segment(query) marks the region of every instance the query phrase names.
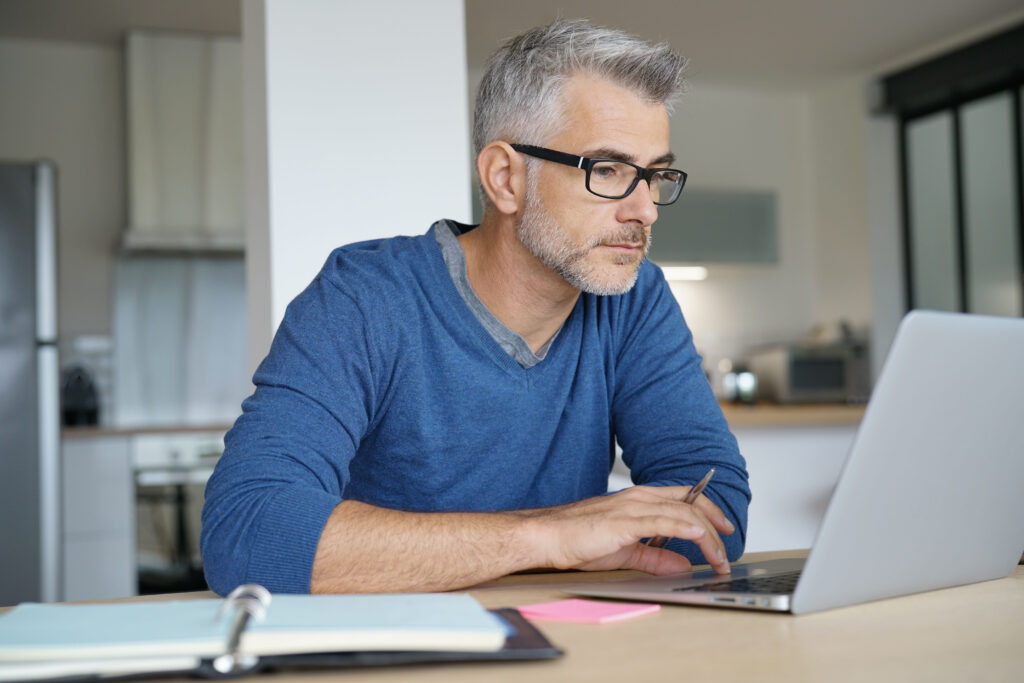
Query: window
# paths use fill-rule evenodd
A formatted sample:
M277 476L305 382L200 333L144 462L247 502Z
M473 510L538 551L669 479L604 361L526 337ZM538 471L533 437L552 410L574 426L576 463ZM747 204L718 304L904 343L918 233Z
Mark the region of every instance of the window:
M1024 24L968 47L882 79L884 108L899 116L901 184L907 308L925 308L1009 316L1024 316L1024 171L1022 165L1024 126L1021 102L1024 91Z

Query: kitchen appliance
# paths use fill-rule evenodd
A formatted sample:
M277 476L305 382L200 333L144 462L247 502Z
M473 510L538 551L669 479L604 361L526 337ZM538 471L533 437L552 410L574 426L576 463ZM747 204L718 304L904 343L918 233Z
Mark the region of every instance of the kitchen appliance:
M743 363L735 363L726 359L719 364L722 372L719 396L720 400L738 403L754 403L757 397L757 376Z
M747 356L748 369L757 377L757 398L782 403L862 403L867 401L870 392L869 379L869 364L866 344L854 341L843 341L830 344L788 344L766 347L752 351Z
M0 520L0 546L4 558L0 566L0 606L26 601L50 601L59 600L60 534L60 382L57 346L55 167L49 163L0 163Z
M80 365L73 365L64 370L62 374L61 396L62 414L62 423L69 426L86 425L97 425L99 421L99 398L95 383L89 371Z

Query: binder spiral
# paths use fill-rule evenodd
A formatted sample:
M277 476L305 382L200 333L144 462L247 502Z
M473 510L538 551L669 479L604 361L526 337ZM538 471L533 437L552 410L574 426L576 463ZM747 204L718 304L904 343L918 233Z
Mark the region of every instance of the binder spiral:
M214 620L223 619L229 612L234 614L225 653L215 658L211 664L215 672L222 675L235 675L249 671L257 666L259 660L258 656L239 653L240 640L250 620L260 621L264 619L272 597L270 592L259 584L244 584L235 588L224 600Z

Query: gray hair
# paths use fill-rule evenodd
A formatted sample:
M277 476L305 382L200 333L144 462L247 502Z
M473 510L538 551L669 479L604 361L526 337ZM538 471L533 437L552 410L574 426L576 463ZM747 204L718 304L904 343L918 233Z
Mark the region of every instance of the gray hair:
M509 40L491 57L477 94L473 134L473 142L477 155L489 143L496 140L542 145L557 132L562 112L561 93L566 82L574 75L584 74L603 78L632 91L646 101L663 104L671 113L672 103L683 89L682 73L687 62L666 43L651 45L621 31L595 26L585 20L558 20L547 26L535 28Z

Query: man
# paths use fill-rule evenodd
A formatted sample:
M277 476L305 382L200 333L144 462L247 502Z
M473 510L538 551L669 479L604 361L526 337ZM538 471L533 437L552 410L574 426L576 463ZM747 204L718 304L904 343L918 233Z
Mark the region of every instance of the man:
M533 567L586 570L633 568L659 574L689 570L690 562L708 562L723 574L742 551L749 493L745 465L703 374L687 327L659 269L644 259L659 205L674 202L686 175L671 169L667 104L680 88L683 60L665 45L654 46L580 21L560 21L510 40L492 59L478 94L474 138L486 212L478 228L439 220L424 236L373 241L336 249L312 284L293 301L254 380L256 390L226 440L226 450L208 484L203 518L202 547L207 580L219 594L250 580L281 592L446 591ZM638 486L605 496L616 440ZM691 505L682 501L711 466L717 471L707 490ZM650 536L674 539L666 549L641 542ZM430 168L413 162L407 181Z

